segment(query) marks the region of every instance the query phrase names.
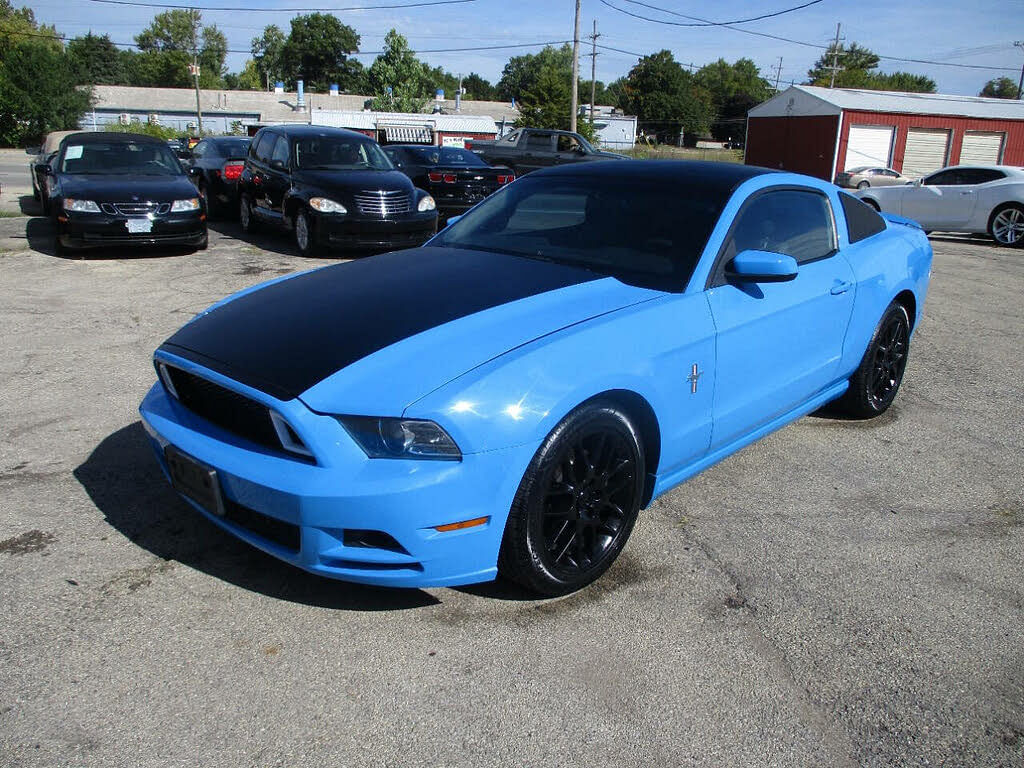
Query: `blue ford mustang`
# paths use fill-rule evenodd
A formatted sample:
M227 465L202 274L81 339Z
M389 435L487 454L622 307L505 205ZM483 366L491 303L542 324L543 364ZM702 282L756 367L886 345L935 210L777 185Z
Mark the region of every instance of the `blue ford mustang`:
M144 424L172 486L211 520L252 545L314 573L367 584L403 586L458 585L505 576L544 594L563 594L593 581L615 561L641 509L659 495L754 440L832 401L852 416L871 417L888 409L902 380L912 333L920 320L931 268L932 250L921 228L907 220L881 214L828 183L798 175L730 164L639 162L581 164L538 171L495 193L419 249L390 253L296 274L240 292L203 312L167 340L154 354L158 380L140 406Z

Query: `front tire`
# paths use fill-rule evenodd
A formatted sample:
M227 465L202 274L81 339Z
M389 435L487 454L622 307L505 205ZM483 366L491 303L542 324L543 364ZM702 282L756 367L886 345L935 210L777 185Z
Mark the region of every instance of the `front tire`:
M853 418L864 419L876 417L885 412L892 403L899 389L905 370L909 351L910 325L907 310L899 303L893 301L882 316L860 365L851 378L849 389L837 402L838 409Z
M295 215L293 223L296 245L301 255L305 257L313 257L318 255L319 249L316 243L316 237L313 222L307 211L303 208L298 211Z
M857 188L861 190L866 189L870 187L870 183L865 180L858 183Z
M642 498L645 466L644 451L632 421L612 403L598 400L581 406L565 417L545 439L524 475L512 505L499 556L499 574L531 590L549 596L568 594L594 581L610 567L623 548L635 524Z
M999 245L1011 247L1024 247L1024 207L1017 204L1007 204L994 211L989 222L989 234Z
M239 205L239 220L242 231L247 234L251 234L257 231L258 227L256 219L253 210L252 201L248 194L244 194L240 196Z

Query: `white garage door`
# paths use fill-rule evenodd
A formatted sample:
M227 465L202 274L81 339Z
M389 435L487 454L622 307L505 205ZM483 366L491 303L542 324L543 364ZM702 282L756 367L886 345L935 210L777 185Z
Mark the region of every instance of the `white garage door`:
M1002 157L1002 152L1005 136L1003 132L966 131L964 137L960 157L960 165L972 165L977 164L988 165L1000 164Z
M894 127L886 126L851 125L849 135L844 170L858 167L871 166L888 167L890 163L894 131Z
M911 128L908 132L907 142L902 171L903 175L912 178L918 178L945 166L947 162L950 137L950 132L946 130Z

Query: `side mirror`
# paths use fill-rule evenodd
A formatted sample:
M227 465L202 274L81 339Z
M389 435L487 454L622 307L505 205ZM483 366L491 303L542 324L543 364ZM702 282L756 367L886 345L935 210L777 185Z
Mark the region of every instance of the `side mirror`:
M456 215L448 218L445 225L445 228L449 227L456 222L462 218L462 215Z
M286 166L285 162L279 159L272 159L270 162L270 167L275 170L281 171L286 170Z
M726 267L726 278L734 282L783 282L793 280L797 276L798 268L796 260L790 256L772 252L756 250L745 250L738 254Z
M52 167L49 163L40 163L35 165L36 172L47 176L52 175L53 172Z
M923 182L923 178L917 178L919 179L915 179L912 183L914 187L918 187L922 186Z

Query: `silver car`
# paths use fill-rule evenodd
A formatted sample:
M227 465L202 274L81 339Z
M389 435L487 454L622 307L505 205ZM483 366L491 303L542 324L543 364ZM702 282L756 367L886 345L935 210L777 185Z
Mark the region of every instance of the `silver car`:
M861 166L841 172L836 175L835 184L841 187L861 189L884 186L910 184L913 180L890 168L866 166Z

